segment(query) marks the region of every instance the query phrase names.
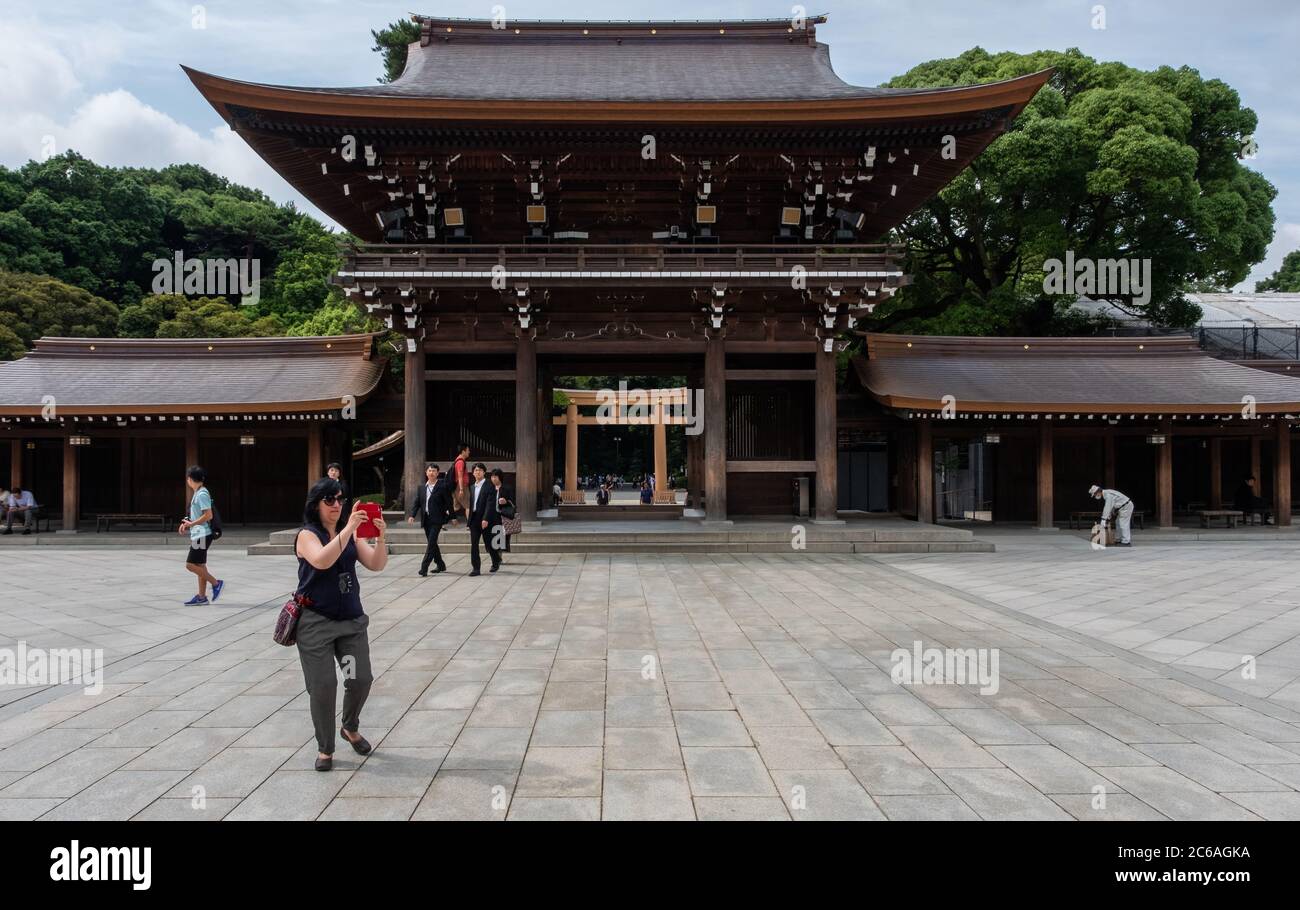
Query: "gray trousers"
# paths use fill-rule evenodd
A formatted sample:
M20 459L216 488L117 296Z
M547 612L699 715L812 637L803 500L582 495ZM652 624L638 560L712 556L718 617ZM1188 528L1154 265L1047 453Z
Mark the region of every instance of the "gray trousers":
M6 530L11 530L15 516L21 515L24 523L24 529L27 530L33 529L36 513L34 508L29 508L25 511L21 512L11 509L7 509L6 522L5 526Z
M335 748L335 720L337 688L336 663L344 678L342 726L350 732L358 732L360 712L366 701L373 681L367 632L368 617L364 615L356 619L333 620L310 609L304 609L300 618L297 631L297 646L310 703L310 710L319 752L332 755Z

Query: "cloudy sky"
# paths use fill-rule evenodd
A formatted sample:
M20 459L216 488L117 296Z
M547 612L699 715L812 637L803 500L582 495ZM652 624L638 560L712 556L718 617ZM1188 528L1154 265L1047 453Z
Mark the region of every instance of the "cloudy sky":
M16 167L53 144L55 152L73 148L103 164L157 166L178 162L197 162L236 181L260 187L276 200L293 200L318 215L229 131L183 76L178 63L239 79L297 85L359 85L373 83L380 71L379 55L371 53L369 31L414 12L489 18L495 3L485 0L293 0L119 0L0 0L0 164ZM836 71L849 82L874 86L925 60L953 56L977 44L992 51L1078 48L1100 60L1117 60L1141 68L1185 64L1230 83L1259 115L1258 155L1251 163L1278 188L1276 237L1265 262L1255 268L1251 280L1273 271L1287 252L1300 247L1300 112L1295 100L1300 73L1295 40L1300 33L1300 3L1291 0L915 0L834 0L808 4L808 13L829 13L830 20L817 34L831 45ZM758 18L790 15L790 3L707 0L499 0L509 18L632 19ZM1105 29L1094 28L1094 6L1105 7Z

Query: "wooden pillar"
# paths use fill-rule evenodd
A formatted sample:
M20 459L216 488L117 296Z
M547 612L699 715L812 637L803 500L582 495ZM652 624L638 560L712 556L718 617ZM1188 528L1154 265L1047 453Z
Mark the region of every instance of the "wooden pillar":
M922 418L916 422L916 500L917 519L919 523L934 523L934 481L932 428L929 418Z
M309 487L324 476L323 449L322 429L319 423L313 422L308 425L307 442L307 482Z
M537 514L538 486L537 403L538 386L536 342L527 332L522 332L517 342L516 355L516 378L515 382L516 422L515 459L516 463L515 496L517 515L522 521L535 521Z
M423 480L426 460L427 421L425 359L422 348L414 352L406 352L404 363L404 437L402 485L399 495L403 510L410 507L409 501Z
M565 432L566 436L564 489L566 493L572 493L578 489L578 457L579 435L578 406L573 403L569 403L566 409L566 417Z
M1052 422L1044 415L1039 416L1037 483L1037 528L1041 530L1050 530L1055 528L1054 519L1054 435Z
M815 400L815 456L816 464L815 509L814 515L817 521L836 521L838 516L837 485L837 424L836 361L834 352L820 351L814 355L816 359Z
M703 440L702 432L690 433L691 427L687 427L685 431L687 483L687 506L693 509L701 509L703 500L703 477L704 473ZM702 389L702 378L698 371L688 372L688 394L691 399L690 412L698 422L700 415L695 414L696 390ZM702 429L697 422L694 429L698 430Z
M1222 438L1217 436L1209 439L1210 501L1209 508L1213 510L1221 509L1223 504L1222 493Z
M1162 529L1170 529L1174 527L1173 512L1172 458L1173 448L1172 419L1167 417L1161 419L1159 432L1164 435L1165 442L1157 447L1156 488L1158 527Z
M542 371L542 379L538 394L538 418L539 448L538 483L542 494L541 498L546 508L550 508L552 503L552 490L554 478L554 442L553 405L554 394L553 379L550 369Z
M1259 436L1255 435L1250 438L1250 473L1255 479L1257 485L1256 488L1257 493L1262 493L1263 479L1261 475L1261 440Z
M10 489L20 488L23 482L23 463L24 439L14 437L11 441L11 466Z
M1102 484L1105 488L1112 489L1116 488L1116 466L1115 447L1116 437L1113 429L1106 429L1103 436L1104 456L1104 467Z
M705 391L704 426L704 468L706 521L727 521L726 494L726 393L724 341L722 335L712 335L707 339L704 384Z
M1287 527L1291 525L1291 434L1289 423L1281 414L1275 418L1274 492L1275 524L1280 527Z
M133 511L132 496L132 480L133 469L131 458L132 452L130 436L125 435L120 438L119 510L128 513Z
M65 436L63 458L63 507L62 530L66 533L76 533L79 514L79 469L78 447L71 445L70 439Z
M666 445L666 412L663 403L654 406L655 420L653 427L654 466L656 498L660 491L667 492L671 487L671 483L668 473Z
M199 464L199 429L197 421L187 421L185 428L185 468ZM186 512L188 517L188 509L193 496L193 492L186 483Z

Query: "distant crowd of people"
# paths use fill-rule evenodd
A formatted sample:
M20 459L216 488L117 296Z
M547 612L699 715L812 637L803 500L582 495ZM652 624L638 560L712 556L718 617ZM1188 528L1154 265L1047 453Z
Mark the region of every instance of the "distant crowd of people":
M597 505L609 505L615 492L619 487L631 485L622 475L608 474L604 475L580 475L577 484L580 489L595 491L595 501ZM637 485L639 502L646 505L653 504L655 492L657 488L657 477L651 473L643 476ZM561 479L556 478L552 488L552 506L559 506L562 502L564 489Z

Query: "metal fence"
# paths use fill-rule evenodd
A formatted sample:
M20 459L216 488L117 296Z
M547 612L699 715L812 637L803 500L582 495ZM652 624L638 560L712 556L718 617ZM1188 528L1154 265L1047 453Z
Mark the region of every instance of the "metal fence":
M1258 327L1244 326L1215 328L1200 326L1193 330L1201 348L1211 355L1228 359L1273 359L1300 360L1300 327Z

